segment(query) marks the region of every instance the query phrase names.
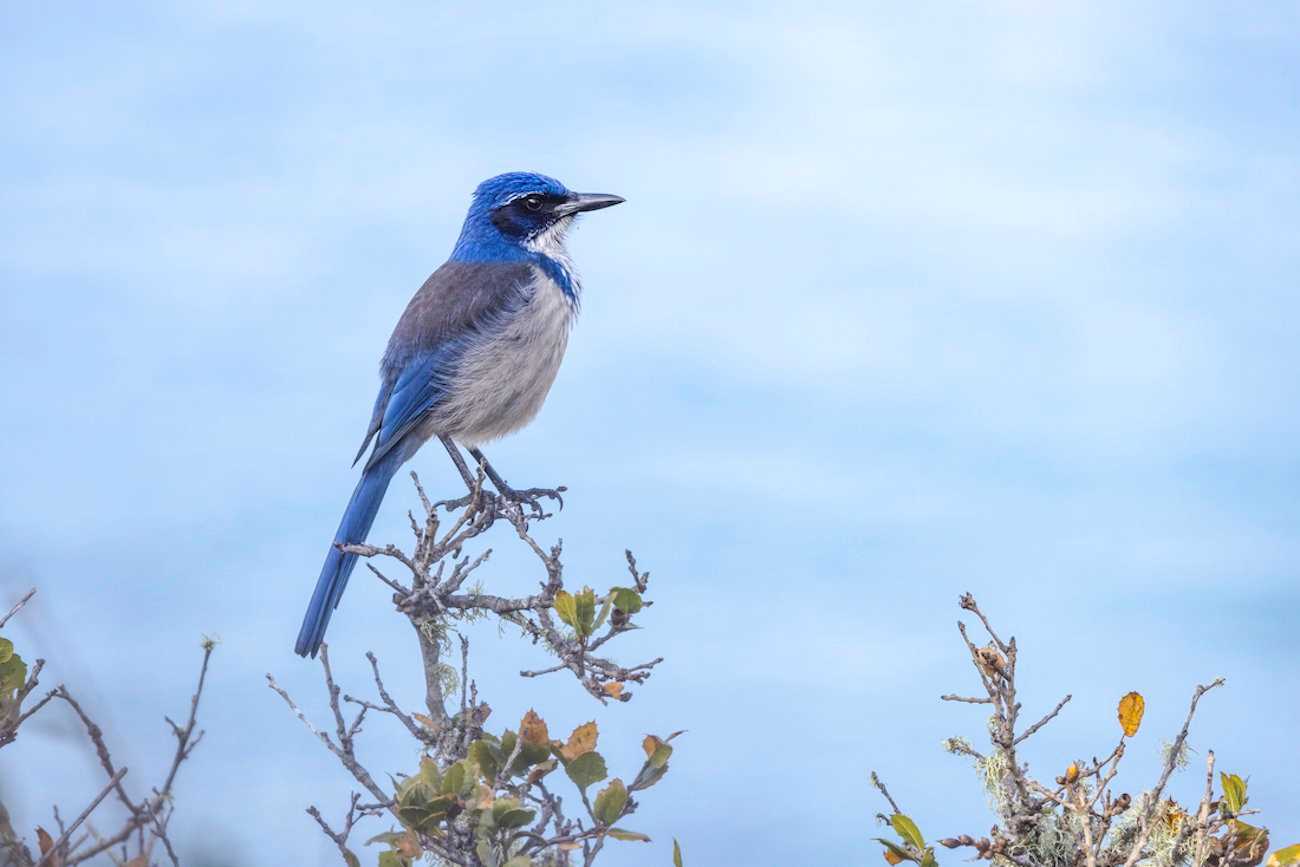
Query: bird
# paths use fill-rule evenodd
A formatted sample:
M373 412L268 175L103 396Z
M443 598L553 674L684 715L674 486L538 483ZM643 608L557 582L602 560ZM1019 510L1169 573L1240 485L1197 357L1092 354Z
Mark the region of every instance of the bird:
M295 647L297 655L315 657L358 557L341 549L365 541L393 475L429 440L439 438L472 494L477 484L458 448L464 446L506 501L536 503L537 494L559 495L538 489L516 491L490 466L479 446L525 427L539 412L559 369L579 306L581 287L565 245L566 234L579 214L610 207L626 201L617 195L573 192L552 177L532 172L510 172L487 179L475 188L460 234L449 257L414 294L394 328L380 363L380 388L354 466L368 453L358 482L344 512L303 619Z

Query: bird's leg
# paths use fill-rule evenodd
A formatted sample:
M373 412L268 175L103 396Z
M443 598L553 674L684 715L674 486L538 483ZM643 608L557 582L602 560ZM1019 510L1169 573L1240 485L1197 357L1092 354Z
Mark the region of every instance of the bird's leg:
M544 497L556 500L562 510L563 502L561 494L566 490L564 486L554 489L533 488L518 490L511 487L497 472L488 461L485 455L477 448L468 448L469 452L503 497L516 503L529 505L533 513L533 517L540 518L548 517L541 505L540 498Z
M478 477L471 473L457 446L451 438L445 435L439 435L440 440L446 449L467 487L469 492L466 496L451 500L441 501L436 505L442 505L450 512L467 506L476 501L483 503L485 499L490 501L493 497L489 492L483 491ZM492 504L488 503L489 510L495 508Z
M439 438L472 494L478 486L476 478L471 473L456 444L446 435L440 434Z

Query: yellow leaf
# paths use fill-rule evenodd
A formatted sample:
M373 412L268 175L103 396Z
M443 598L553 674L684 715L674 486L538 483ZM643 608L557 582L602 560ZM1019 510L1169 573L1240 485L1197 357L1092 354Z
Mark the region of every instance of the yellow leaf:
M1296 844L1276 851L1271 855L1266 863L1266 867L1294 867L1294 865L1300 865L1300 844Z
M520 729L520 736L524 743L533 746L548 746L550 738L545 721L534 712L531 708L521 720Z
M1079 775L1079 769L1077 763L1071 762L1067 768L1064 776L1066 783L1071 784L1075 783L1078 779Z
M621 682L607 682L602 687L603 691L610 697L617 699L621 696L624 687Z
M1125 695L1120 701L1118 707L1118 718L1125 735L1131 737L1135 735L1139 729L1145 709L1144 699L1140 693L1133 691Z
M891 865L897 865L903 860L902 857L891 850L887 849L882 853L885 860Z
M566 761L572 761L585 754L594 750L596 746L598 735L598 729L595 721L591 721L575 728L570 735L566 744L558 749L561 755Z
M646 735L642 743L643 749L648 758L653 756L658 748L664 744L664 741L655 735Z

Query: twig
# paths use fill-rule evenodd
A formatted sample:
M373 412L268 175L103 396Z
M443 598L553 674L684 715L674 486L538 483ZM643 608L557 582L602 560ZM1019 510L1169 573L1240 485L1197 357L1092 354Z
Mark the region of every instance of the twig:
M1124 867L1133 867L1139 858L1152 830L1151 818L1159 802L1164 789L1177 763L1177 758L1187 737L1190 725L1200 699L1207 692L1223 684L1225 678L1219 677L1207 685L1198 685L1192 697L1185 721L1167 756L1162 774L1143 811L1140 833L1124 863Z
M113 789L118 786L129 770L124 767L114 773L108 782L92 801L61 835L37 863L36 867L46 863L51 857L55 856L76 830L90 815Z
M874 769L870 774L870 779L872 783L881 793L887 801L895 814L903 813L888 791L884 783L880 779Z
M1073 695L1067 694L1055 707L1054 709L1037 722L1030 726L1021 734L1014 739L1013 744L1017 745L1031 736L1052 720L1071 699Z
M19 612L37 592L36 588L34 587L19 599L3 617L0 617L0 628L3 628L12 617Z

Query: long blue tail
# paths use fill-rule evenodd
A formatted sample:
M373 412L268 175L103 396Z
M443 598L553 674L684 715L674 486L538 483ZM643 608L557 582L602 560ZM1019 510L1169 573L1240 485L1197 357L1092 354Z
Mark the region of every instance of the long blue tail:
M337 545L365 542L390 482L406 456L395 450L364 472L345 511L326 559L302 623L295 650L300 656L315 656L322 641L331 616L341 598L357 559L357 555L341 553Z

